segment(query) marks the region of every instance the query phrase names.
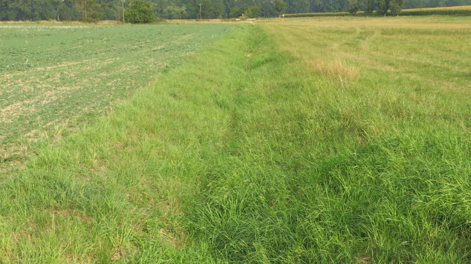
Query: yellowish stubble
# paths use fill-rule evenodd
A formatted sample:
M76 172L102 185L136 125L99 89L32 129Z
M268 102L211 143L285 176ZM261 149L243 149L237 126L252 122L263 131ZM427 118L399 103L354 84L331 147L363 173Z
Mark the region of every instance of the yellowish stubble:
M275 37L275 41L282 47L293 55L304 64L306 68L312 70L313 73L335 78L346 79L355 78L359 73L359 69L352 65L347 64L344 60L340 59L335 53L329 52L324 52L327 50L338 49L339 44L337 43L332 47L324 49L317 49L312 47L312 43L317 40L313 31L307 27L278 26L266 25L267 29L272 32Z

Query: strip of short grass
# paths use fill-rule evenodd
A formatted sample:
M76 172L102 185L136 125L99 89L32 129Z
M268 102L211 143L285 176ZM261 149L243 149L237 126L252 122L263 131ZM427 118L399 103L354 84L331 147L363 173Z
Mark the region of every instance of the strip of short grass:
M456 94L438 88L453 74L465 74L445 60L435 65L443 67L442 75L423 80L434 68L423 64L416 75L410 75L410 68L388 75L388 69L395 69L397 61L390 57L397 52L375 50L376 45L384 40L402 43L404 35L397 30L386 30L389 35L378 37L374 30L354 31L342 29L278 25L267 25L268 35L259 25L240 25L230 36L218 41L188 64L163 76L156 85L119 104L111 115L76 135L69 136L58 146L37 146L38 155L27 167L3 179L0 191L2 258L3 262L117 262L126 263L193 262L362 263L416 262L429 263L467 263L470 259L469 241L471 149L468 97L463 81L455 78L448 88L457 90ZM349 60L348 54L364 50L373 53L372 57L356 57L363 68ZM407 31L406 35L416 36L417 31ZM323 54L323 59L316 60L314 55ZM365 44L359 36L371 40ZM459 61L464 65L469 61L465 58ZM433 49L427 45L425 55ZM283 28L283 34L275 34Z

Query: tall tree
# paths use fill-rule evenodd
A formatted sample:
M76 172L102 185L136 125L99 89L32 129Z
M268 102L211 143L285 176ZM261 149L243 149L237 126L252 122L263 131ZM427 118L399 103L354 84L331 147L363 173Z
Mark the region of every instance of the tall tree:
M125 12L125 20L132 23L148 23L153 21L154 19L154 13L150 2L143 0L134 0L131 4L131 6L126 9Z
M259 16L260 8L259 6L255 5L251 6L250 6L246 9L245 13L246 17L251 18L257 18Z
M358 12L359 8L359 4L358 0L351 0L349 1L348 12L349 12L354 15L355 14Z
M392 0L378 0L378 13L384 15L386 15L390 7L390 1Z
M308 0L287 0L288 7L286 11L288 13L304 13L309 12L310 8L310 1Z
M390 5L390 9L392 14L395 15L399 15L402 9L404 4L404 0L391 0Z
M278 13L275 8L275 3L274 5L273 0L254 0L254 5L256 5L260 7L259 16L262 17L274 17L279 15L279 11Z
M185 6L180 7L172 5L170 5L165 8L162 14L162 17L172 19L179 19L186 18L187 16L186 10Z
M83 21L96 21L102 18L102 13L97 12L99 11L97 10L103 6L95 1L97 0L75 0L77 9L80 13Z
M236 6L232 8L229 13L229 17L231 18L235 18L239 17L243 15L245 11L242 7L240 7Z
M383 14L381 15L386 15L389 10L391 10L391 13L394 15L398 15L401 11L403 7L404 3L404 0L378 0L378 13Z
M373 12L375 8L375 0L365 0L364 4L365 6L365 10L364 10L367 15L372 15Z
M202 0L198 3L198 8L200 3L202 4L202 18L213 19L218 18L222 18L223 14L224 12L225 14L225 6L223 0Z
M274 5L275 3L275 9L278 13L279 15L284 11L287 9L288 6L289 5L281 0L275 0Z

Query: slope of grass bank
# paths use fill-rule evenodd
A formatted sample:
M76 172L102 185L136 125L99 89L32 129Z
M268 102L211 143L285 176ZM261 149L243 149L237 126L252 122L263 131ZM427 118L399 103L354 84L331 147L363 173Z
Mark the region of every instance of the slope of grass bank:
M27 168L3 180L0 193L2 223L0 227L2 260L45 263L63 262L172 263L239 262L272 263L382 263L386 262L451 263L469 263L471 196L470 188L471 156L469 93L464 89L468 75L439 55L434 67L418 63L399 72L394 50L375 50L376 41L403 41L391 30L382 33L355 31L350 39L351 30L281 25L265 25L269 34L257 25L240 25L227 37L218 41L188 64L174 70L163 76L158 83L117 106L114 112L96 125L66 139L58 146L37 146L38 157L32 160ZM426 78L435 67L441 67L443 75ZM468 67L469 60L463 59L459 62ZM456 39L447 45L460 46ZM361 37L373 40L364 44ZM275 36L277 28L284 32ZM361 57L362 52L374 55ZM458 52L470 52L465 47ZM434 61L433 57L422 57Z

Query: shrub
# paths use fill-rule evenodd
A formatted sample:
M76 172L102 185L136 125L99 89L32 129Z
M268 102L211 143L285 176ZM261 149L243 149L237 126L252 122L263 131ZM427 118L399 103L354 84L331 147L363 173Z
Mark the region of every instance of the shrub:
M239 7L235 6L237 7L233 7L230 11L229 16L232 18L236 18L242 16L244 12L244 8Z
M348 12L352 14L356 14L358 12L359 8L359 4L358 0L350 0L349 3L348 8Z
M127 22L134 23L148 23L153 21L154 19L154 13L150 3L144 0L136 0L132 2L130 7L128 7L125 11L125 19Z
M404 0L392 0L390 3L390 10L392 15L399 15L399 13L401 13L402 8L404 4Z
M260 7L255 5L251 6L249 6L246 11L246 13L245 13L247 18L257 18L259 14L260 10Z
M401 16L422 16L437 15L452 16L450 15L459 16L471 16L471 6L450 7L432 8L408 9L401 9L402 7L401 3L397 3L401 0L395 0L391 2L390 11L386 15L396 15L400 13ZM350 16L351 14L347 12L328 12L322 13L305 13L289 14L285 14L285 17L314 17L337 16ZM358 11L355 15L364 16L373 15L373 5L372 8L364 11ZM385 15L379 11L374 15ZM366 7L367 7L370 0L366 0Z

